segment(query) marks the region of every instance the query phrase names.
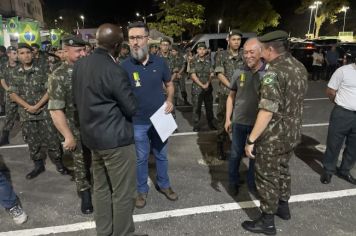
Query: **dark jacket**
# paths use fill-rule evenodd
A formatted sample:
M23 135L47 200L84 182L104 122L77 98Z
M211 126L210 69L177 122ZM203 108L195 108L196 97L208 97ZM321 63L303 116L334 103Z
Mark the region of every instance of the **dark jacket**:
M118 65L114 61L107 51L98 47L91 55L80 60L75 64L73 72L73 84L74 102L77 108L79 116L81 136L84 144L92 150L105 150L128 145L134 143L133 134L132 117L135 113L138 106L131 87L127 73Z

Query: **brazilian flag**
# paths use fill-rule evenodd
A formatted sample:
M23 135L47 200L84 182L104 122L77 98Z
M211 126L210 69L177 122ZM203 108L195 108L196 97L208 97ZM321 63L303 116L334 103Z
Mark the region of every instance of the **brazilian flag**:
M2 15L0 15L0 45L4 46L2 45L4 45L4 37L3 28L2 19Z
M7 31L10 33L17 33L19 30L19 23L17 15L16 17L9 18L7 22Z
M19 43L26 43L30 45L34 43L36 43L41 46L40 30L39 26L37 22L25 22L25 21L19 23Z
M53 47L59 47L60 45L61 36L62 34L62 30L56 29L52 29L50 32L50 37L51 43Z

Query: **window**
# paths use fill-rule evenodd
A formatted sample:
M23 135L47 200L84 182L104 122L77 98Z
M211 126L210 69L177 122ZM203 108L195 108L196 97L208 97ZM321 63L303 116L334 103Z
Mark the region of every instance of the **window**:
M226 49L227 47L227 43L226 39L210 39L209 42L209 47L213 52L217 51L218 48L221 48Z

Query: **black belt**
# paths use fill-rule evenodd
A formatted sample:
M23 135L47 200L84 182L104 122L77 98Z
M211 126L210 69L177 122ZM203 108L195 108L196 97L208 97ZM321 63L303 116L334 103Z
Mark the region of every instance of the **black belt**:
M336 108L337 107L345 111L350 112L356 114L356 111L353 111L345 108L341 106L336 104Z

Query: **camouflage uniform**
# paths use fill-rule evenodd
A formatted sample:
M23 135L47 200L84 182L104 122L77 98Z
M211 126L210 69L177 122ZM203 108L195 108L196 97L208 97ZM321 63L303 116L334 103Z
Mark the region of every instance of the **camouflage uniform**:
M75 179L78 191L84 191L90 188L90 184L87 178L87 172L86 165L84 160L83 151L80 135L79 126L78 116L77 111L73 103L72 82L72 77L73 67L66 62L62 62L62 65L55 70L49 77L48 86L48 92L49 96L48 109L51 110L63 110L67 119L67 123L77 143L76 149L72 152L74 163L74 171Z
M52 122L48 110L44 105L37 113L33 114L26 111L22 106L17 106L19 107L18 111L20 116L20 120L22 125L22 133L24 140L29 146L30 158L35 161L44 159L42 150L43 144L47 145L48 154L51 159L57 163L61 161L62 153L61 144L56 130ZM30 105L36 105L47 92L47 74L40 68L34 65L33 64L31 69L25 70L21 65L14 70L13 77L13 81L9 89L9 93L15 93Z
M4 89L0 89L0 113L3 113L5 108L6 102L6 93ZM2 73L2 69L6 66L8 59L6 54L0 57L0 67L1 69L0 73ZM2 87L1 84L0 87Z
M182 96L186 101L187 94L186 89L185 80L184 69L183 72L181 74L181 78L173 80L175 89L174 94L174 99L176 103L177 103L179 95L178 96L178 91L180 91ZM171 61L172 73L177 73L182 70L185 66L185 62L184 57L178 54L177 56L173 56L171 57Z
M39 57L37 58L33 58L33 65L37 67L38 67L43 70L47 73L51 72L50 71L50 66L48 60L48 56L44 54L46 53L40 52L39 53Z
M240 53L236 56L233 56L231 50L226 50L216 54L215 69L216 74L222 73L230 82L235 70L243 66L242 53ZM217 115L218 125L217 130L218 128L217 136L218 134L217 142L222 143L226 140L227 134L224 127L225 123L226 106L226 102L228 95L230 91L224 84L220 83L220 88L218 92L218 108Z
M18 105L10 99L9 94L6 90L6 102L5 106L6 116L3 131L9 131L13 128L16 118L17 120L18 114ZM9 88L12 84L14 71L17 66L13 67L10 67L7 63L2 69L0 75L0 80L2 80L3 79L8 86Z
M120 54L119 55L117 59L117 63L120 64L129 57L129 54L125 56L124 56Z
M271 214L275 214L277 210L279 200L288 201L290 197L290 188L291 180L288 163L291 157L293 150L300 140L301 136L301 132L303 105L303 101L307 86L307 71L303 65L288 53L280 56L268 64L266 73L263 77L261 85L261 96L258 108L273 112L273 117L264 131L256 141L256 161L255 165L256 175L256 184L257 190L261 199L261 208L264 213Z
M197 84L193 81L191 90L192 94L193 118L194 127L198 127L200 119L201 113L201 106L204 101L206 112L206 117L210 126L214 120L213 107L213 97L212 93L213 89L211 83L210 84L208 89L204 90ZM212 66L210 60L206 59L202 60L198 58L194 58L191 63L190 68L189 74L195 73L199 79L201 83L205 84L209 81L211 73L215 72L214 71Z

